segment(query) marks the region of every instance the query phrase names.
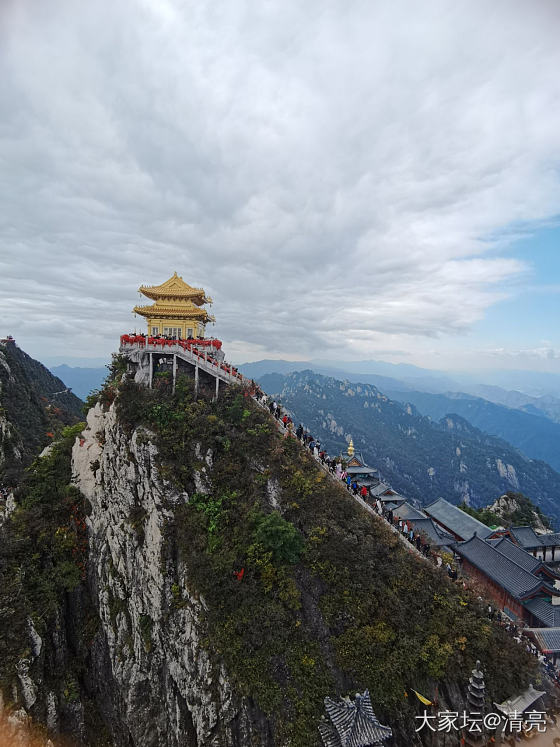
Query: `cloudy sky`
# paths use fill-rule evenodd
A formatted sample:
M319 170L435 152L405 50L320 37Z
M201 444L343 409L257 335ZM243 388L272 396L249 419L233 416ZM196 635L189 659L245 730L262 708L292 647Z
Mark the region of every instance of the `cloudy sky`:
M555 0L446 0L403 1L293 0L98 0L91 4L73 0L1 0L0 17L0 334L13 333L24 350L41 359L105 356L116 348L119 333L144 324L130 313L140 284L160 284L175 271L214 297L215 332L236 362L267 357L375 358L436 368L517 367L560 372L560 44L560 4Z

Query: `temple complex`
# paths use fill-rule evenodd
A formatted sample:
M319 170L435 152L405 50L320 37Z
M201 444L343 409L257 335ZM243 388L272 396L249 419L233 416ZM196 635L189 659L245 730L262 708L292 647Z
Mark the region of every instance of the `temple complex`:
M146 318L149 336L156 336L161 335L177 339L204 338L205 334L205 325L209 322L215 322L214 318L202 307L206 304L212 304L212 299L207 297L203 289L191 287L175 272L171 278L158 286L140 286L139 292L156 302L151 305L134 307L133 312Z

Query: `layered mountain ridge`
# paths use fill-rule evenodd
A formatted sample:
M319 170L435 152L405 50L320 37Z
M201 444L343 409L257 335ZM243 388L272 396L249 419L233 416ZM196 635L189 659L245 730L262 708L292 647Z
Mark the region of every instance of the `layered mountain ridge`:
M560 475L543 461L531 459L501 439L483 432L458 415L448 415L437 423L422 415L412 404L403 404L392 400L372 385L343 381L307 371L269 379L269 391L283 385L278 397L293 412L333 454L344 451L350 436L369 464L379 468L382 474L398 491L422 504L426 504L441 496L455 503L464 501L476 507L489 504L502 494L512 490L524 493L557 522L560 518ZM267 377L260 381L267 388Z
M392 399L406 404L412 403L422 415L426 415L437 422L449 415L462 417L475 427L489 434L507 441L531 458L538 459L546 462L557 471L560 470L560 423L554 422L541 414L534 414L509 407L497 405L482 398L458 393L434 394L409 390L404 392L385 389L384 393Z

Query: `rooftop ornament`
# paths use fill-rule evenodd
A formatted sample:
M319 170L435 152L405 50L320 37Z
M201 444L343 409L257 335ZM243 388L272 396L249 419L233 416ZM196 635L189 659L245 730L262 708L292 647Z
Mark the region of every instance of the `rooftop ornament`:
M381 725L376 717L372 707L369 691L365 690L363 694L356 693L355 700L351 701L349 697L342 698L337 702L327 696L324 701L328 719L324 719L318 726L324 747L383 747L383 743L392 736L391 728Z

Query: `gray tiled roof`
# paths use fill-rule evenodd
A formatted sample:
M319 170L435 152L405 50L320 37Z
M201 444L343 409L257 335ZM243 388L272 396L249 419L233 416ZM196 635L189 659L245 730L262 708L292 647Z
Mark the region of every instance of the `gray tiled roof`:
M543 547L543 543L540 537L535 532L533 528L529 526L521 526L519 527L511 527L509 530L514 539L521 547L528 548L538 548Z
M372 495L377 496L381 495L381 494L387 490L391 490L390 486L386 483L380 482L377 486L373 487L370 491Z
M400 500L396 501L392 500L394 501L389 501L385 502L385 509L388 510L394 511L399 507L405 502L404 500Z
M532 634L540 650L546 653L560 652L560 627L547 627L543 628L528 628L525 632Z
M547 547L560 546L560 533L553 533L537 534L532 527L529 526L511 527L509 530L518 544L527 549L535 549Z
M379 498L382 503L393 502L400 502L406 500L403 496L395 492L391 495L386 495L374 496L375 498Z
M476 532L479 537L485 538L492 534L493 530L465 512L456 506L448 502L444 498L439 498L438 500L424 507L425 512L458 536L463 540L469 539Z
M504 714L509 717L515 714L520 714L526 711L538 701L545 693L545 691L536 691L531 683L528 689L516 697L510 698L502 703L493 703Z
M520 599L544 583L543 579L533 574L511 559L495 547L474 535L469 541L457 543L453 546L454 551L481 571L489 578L497 583L515 598Z
M541 567L542 563L525 550L511 542L508 538L503 537L496 540L486 540L490 544L519 565L526 570L533 573Z
M404 500L398 507L394 509L394 514L403 520L412 519L410 520L426 518L426 515L422 512L413 507L411 504Z
M366 463L361 452L355 452L353 456L348 460L349 463L353 461L356 461L360 464L356 465L360 467L365 467L366 469L370 469ZM373 470L377 472L377 469Z
M560 627L560 606L553 605L546 598L538 597L527 601L524 605L531 613L547 627Z
M451 544L455 542L454 538L448 533L440 527L429 517L425 517L410 521L414 530L426 535L432 545L440 547Z
M367 747L380 745L392 736L391 728L381 725L373 710L368 690L366 690L363 695L357 694L353 703L348 699L343 699L337 702L330 698L325 698L325 706L330 723L324 721L319 724L319 731L325 747Z
M374 478L354 476L358 481L360 486L366 486L370 492L371 496L371 490L376 486L378 481Z
M377 470L373 468L370 468L366 466L353 466L351 467L347 467L346 470L348 474L366 474L371 476L375 476L377 474ZM374 477L371 478L374 479Z

